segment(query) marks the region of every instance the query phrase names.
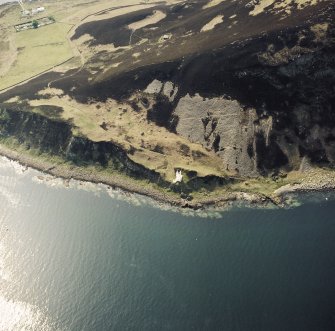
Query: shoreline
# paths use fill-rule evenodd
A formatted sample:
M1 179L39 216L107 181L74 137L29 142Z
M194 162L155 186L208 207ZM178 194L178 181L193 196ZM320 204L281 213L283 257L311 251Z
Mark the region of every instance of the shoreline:
M307 182L287 184L282 186L273 192L273 196L269 196L259 193L241 192L228 192L219 195L215 198L211 197L198 198L191 201L175 197L171 194L166 193L148 186L145 187L129 177L123 176L117 173L113 175L106 174L75 165L59 164L55 164L47 160L14 150L0 144L0 155L27 167L31 168L64 180L75 180L97 184L103 184L114 189L119 189L126 193L137 194L150 198L160 203L179 208L195 210L208 210L209 208L222 209L226 208L237 202L244 202L257 207L265 207L270 205L281 208L290 206L286 199L288 195L294 193L335 191L335 171L332 177L324 176L321 178L314 178L316 174L312 172L306 176Z

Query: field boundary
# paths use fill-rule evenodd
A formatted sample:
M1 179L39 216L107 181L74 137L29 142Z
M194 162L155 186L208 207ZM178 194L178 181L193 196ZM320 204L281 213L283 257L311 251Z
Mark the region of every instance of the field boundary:
M81 25L83 21L84 21L89 17L105 12L112 11L119 9L136 6L143 4L138 2L138 4L119 6L114 6L97 11L98 12L91 13L84 17L76 24L72 24L66 23L62 21L57 21L53 23L69 24L70 27L66 34L66 38L70 44L73 52L75 53L73 47L74 46L81 59L82 64L78 71L82 70L84 65L82 55L78 48L76 46L71 40L71 31ZM17 86L21 85L50 71L57 67L67 63L77 56L73 55L72 57L66 60L43 71L21 81L1 89L0 88L0 93L2 93ZM165 3L164 1L156 1L146 5L157 5ZM48 85L52 84L55 81L51 81ZM60 78L63 79L64 77Z
M75 58L75 56L72 56L72 57L64 61L63 62L56 65L41 72L37 74L19 82L7 87L0 89L0 93L4 92L14 87L18 86L31 80L38 77L39 76L52 70L53 69L57 68L57 67L65 64Z

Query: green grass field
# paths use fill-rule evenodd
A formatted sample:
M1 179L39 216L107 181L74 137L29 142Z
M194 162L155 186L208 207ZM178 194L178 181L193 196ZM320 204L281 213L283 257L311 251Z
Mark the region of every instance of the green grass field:
M21 16L21 7L17 4L12 4L9 9L4 7L0 9L0 91L26 80L54 67L75 56L75 60L71 62L71 68L81 66L83 59L81 59L76 45L70 42L68 33L71 28L77 24L83 19L91 14L107 8L121 5L119 0L51 0L47 1L39 1L38 6L44 6L46 11L36 16L23 18ZM16 32L14 26L23 23L46 16L52 16L56 19L56 23L38 28L20 32ZM125 0L122 5L128 4L132 5L141 3L141 0ZM26 9L37 7L36 3L25 2ZM61 69L70 69L67 67Z
M37 29L34 29L16 33L15 41L18 52L15 63L0 81L0 90L29 78L53 67L71 58L73 54L70 43L68 41L66 36L69 26L61 23L57 23Z

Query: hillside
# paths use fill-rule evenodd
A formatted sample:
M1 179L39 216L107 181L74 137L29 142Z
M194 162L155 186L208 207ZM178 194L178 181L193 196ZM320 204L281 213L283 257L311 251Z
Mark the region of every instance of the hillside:
M94 165L112 175L121 173L137 179L147 180L161 188L184 193L189 197L216 197L229 192L248 192L273 198L275 190L285 185L301 184L306 177L320 176L332 182L335 162L335 70L334 61L335 41L334 18L335 6L332 1L213 0L153 2L130 1L101 1L88 3L61 1L44 3L56 20L55 24L34 30L19 32L14 38L7 25L2 41L8 44L7 53L0 52L0 56L12 58L6 70L3 63L0 124L1 143L28 154L33 152L57 157L69 164L83 168ZM21 45L33 61L23 76L9 75L24 63L12 39L28 45ZM14 5L1 8L3 17L14 17L18 9ZM177 169L181 169L184 177L182 185L172 185ZM57 38L52 42L39 53L40 38Z

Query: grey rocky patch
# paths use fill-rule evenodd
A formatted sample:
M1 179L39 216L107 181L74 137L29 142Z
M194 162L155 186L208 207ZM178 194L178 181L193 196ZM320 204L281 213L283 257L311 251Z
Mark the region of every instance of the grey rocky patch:
M144 91L145 93L152 94L156 94L160 93L163 87L163 83L160 81L156 79L150 83Z
M299 172L308 172L312 170L312 166L308 158L306 156L302 158L299 170Z
M190 141L202 144L206 148L214 151L220 156L224 165L227 170L234 171L243 176L254 176L258 175L257 162L256 138L257 134L262 134L265 139L266 146L269 146L269 139L272 128L272 117L266 117L260 120L256 114L256 110L251 108L245 109L236 100L232 100L221 98L205 99L198 95L192 97L188 95L179 101L174 113L179 119L178 124L176 129L177 133L189 139Z
M150 83L144 91L144 93L153 94L161 94L165 96L170 102L174 101L179 89L178 88L173 82L169 81L168 81L164 83L160 81L157 78Z
M173 83L169 81L165 83L163 89L163 94L168 98L170 102L174 101L175 98L178 92L178 87L173 84Z

